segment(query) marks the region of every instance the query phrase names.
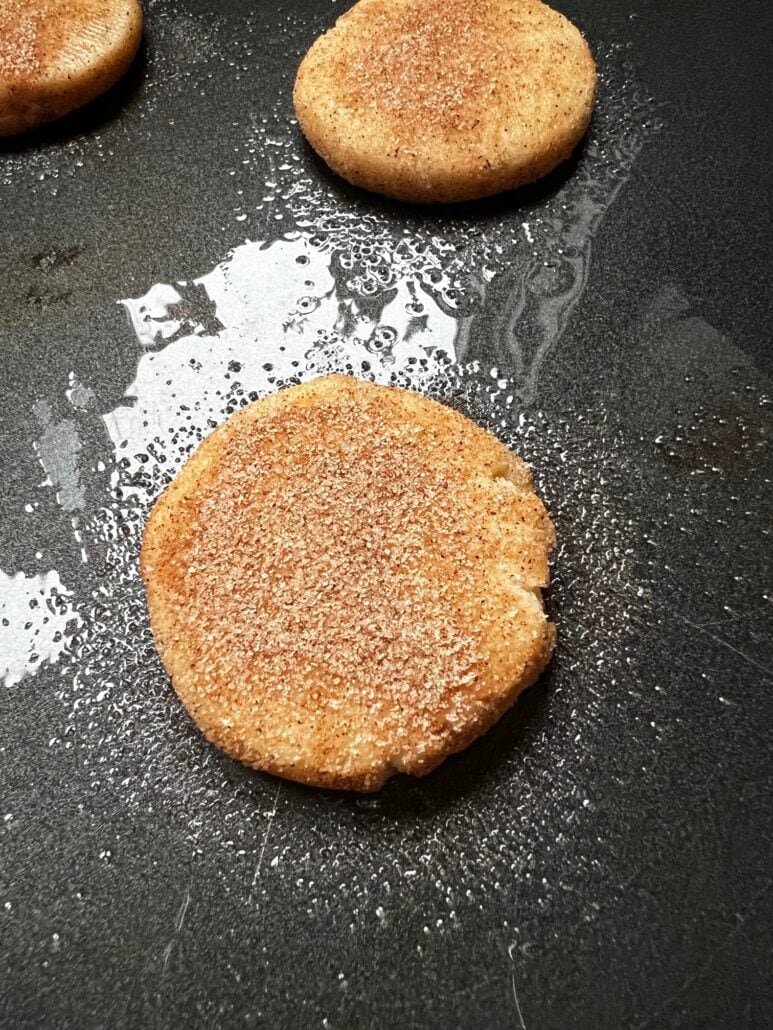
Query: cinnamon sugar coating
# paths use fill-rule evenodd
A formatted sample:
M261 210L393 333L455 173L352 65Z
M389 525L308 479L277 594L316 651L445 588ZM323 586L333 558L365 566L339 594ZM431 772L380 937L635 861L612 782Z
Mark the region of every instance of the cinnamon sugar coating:
M452 410L418 395L341 376L329 376L280 392L235 414L201 445L153 509L143 538L142 565L154 634L175 690L208 739L250 766L313 785L373 791L397 770L422 775L486 730L540 673L551 655L555 635L542 610L540 588L546 584L554 530L523 463L492 436Z
M536 0L361 0L314 43L300 65L293 94L300 126L313 147L336 172L356 185L403 200L434 203L472 199L514 188L545 175L569 156L587 129L595 97L596 73L593 58L581 33L562 15Z

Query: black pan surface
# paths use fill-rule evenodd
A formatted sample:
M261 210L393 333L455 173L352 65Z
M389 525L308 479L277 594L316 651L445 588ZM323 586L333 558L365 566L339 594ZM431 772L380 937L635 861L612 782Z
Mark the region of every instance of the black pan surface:
M0 421L0 674L0 1024L10 1027L248 1027L734 1028L770 1025L770 817L769 450L769 89L767 5L669 2L558 4L588 34L602 72L598 111L581 152L545 183L495 201L449 210L411 209L367 196L336 180L306 148L291 118L290 88L300 55L345 3L148 0L146 45L127 81L91 109L0 152ZM555 518L560 544L548 603L561 629L557 655L545 677L490 734L422 782L398 778L373 798L316 792L246 771L207 745L181 710L152 647L137 569L138 538L151 501L201 436L249 397L334 367L416 387L459 407L525 454Z

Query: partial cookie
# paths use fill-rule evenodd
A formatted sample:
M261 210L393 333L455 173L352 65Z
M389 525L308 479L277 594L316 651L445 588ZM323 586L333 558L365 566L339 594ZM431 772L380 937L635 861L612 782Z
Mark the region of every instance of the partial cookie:
M490 434L459 414L420 395L332 375L271 395L233 416L203 442L153 508L145 531L141 560L154 636L174 688L208 739L247 765L314 786L373 791L397 770L423 776L489 728L545 668L556 636L544 613L539 589L547 584L554 530L524 463Z
M512 189L546 175L569 156L587 130L594 102L597 71L584 37L565 17L536 0L361 0L313 44L299 67L293 96L300 126L313 148L343 178L366 189L406 201L434 203L469 200Z
M0 138L22 133L59 118L88 103L113 86L127 71L138 49L142 33L142 11L138 0L0 0Z

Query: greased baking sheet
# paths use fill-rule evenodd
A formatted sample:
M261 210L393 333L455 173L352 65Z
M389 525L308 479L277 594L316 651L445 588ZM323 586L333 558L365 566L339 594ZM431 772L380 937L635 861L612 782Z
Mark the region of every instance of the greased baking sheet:
M769 884L764 813L769 703L765 520L770 504L762 276L770 248L754 206L764 154L748 146L760 107L752 83L762 72L761 27L706 3L698 25L684 4L608 11L605 4L561 5L590 38L601 76L597 114L579 155L542 184L487 203L435 211L382 202L339 183L306 147L291 116L290 87L300 54L346 5L165 2L147 2L146 46L128 80L94 108L0 153L3 407L0 579L1 765L0 1012L11 1026L572 1027L762 1026L766 1012L763 944ZM336 369L424 390L484 423L529 460L560 537L548 605L559 626L559 650L546 676L491 733L422 782L399 778L371 798L315 792L244 770L204 742L181 709L152 646L136 560L147 507L204 434L239 406L280 386Z

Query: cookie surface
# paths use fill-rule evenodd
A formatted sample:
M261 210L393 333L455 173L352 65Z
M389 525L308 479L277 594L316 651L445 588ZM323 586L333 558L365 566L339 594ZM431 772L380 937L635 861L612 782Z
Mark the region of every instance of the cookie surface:
M109 89L125 74L138 50L142 33L142 12L139 0L0 0L0 138L17 135L59 118L88 103Z
M395 770L424 775L486 730L540 674L552 652L555 634L542 609L540 588L546 585L554 531L524 463L490 434L457 413L423 396L342 376L328 376L275 394L238 412L206 439L154 506L145 530L141 560L154 636L175 690L204 734L226 752L250 766L311 785L367 791L377 789Z
M564 16L535 0L362 0L313 44L299 67L293 97L300 126L313 148L340 175L355 185L405 201L433 203L474 199L511 189L542 177L567 158L587 130L595 99L596 67L583 36Z

